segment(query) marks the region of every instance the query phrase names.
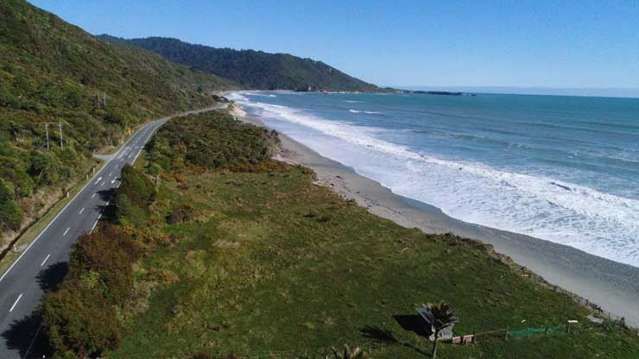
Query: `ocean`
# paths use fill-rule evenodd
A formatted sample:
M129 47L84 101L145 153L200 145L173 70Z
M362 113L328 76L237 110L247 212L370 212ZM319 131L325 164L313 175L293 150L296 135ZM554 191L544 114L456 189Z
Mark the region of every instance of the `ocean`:
M474 96L450 96L411 94L334 94L278 92L237 92L229 96L253 116L258 117L269 126L306 145L320 154L352 168L361 175L374 179L397 194L438 207L449 216L465 221L528 235L570 246L604 258L639 267L639 99L555 96L478 94Z

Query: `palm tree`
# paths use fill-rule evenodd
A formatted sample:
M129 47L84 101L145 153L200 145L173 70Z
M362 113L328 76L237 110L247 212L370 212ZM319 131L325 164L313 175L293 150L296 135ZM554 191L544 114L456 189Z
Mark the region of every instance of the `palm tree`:
M425 310L426 319L430 322L434 336L433 346L431 358L435 359L437 354L438 337L441 331L455 324L458 320L451 306L444 302L440 302L439 304L430 304L425 305L426 311Z
M335 359L367 359L368 355L364 351L358 347L351 348L347 345L344 345L343 351L339 351L335 348L331 348L333 355ZM330 357L326 356L327 359L330 359Z

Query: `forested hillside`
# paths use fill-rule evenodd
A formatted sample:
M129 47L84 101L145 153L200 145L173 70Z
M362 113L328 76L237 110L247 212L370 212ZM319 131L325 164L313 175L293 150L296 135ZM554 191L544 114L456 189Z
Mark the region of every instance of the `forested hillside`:
M376 86L350 76L322 62L306 58L301 58L288 54L273 54L260 51L248 50L237 50L226 48L217 48L187 43L176 39L155 37L128 40L102 35L101 38L113 42L124 42L153 51L172 61L231 80L251 89L261 89L266 90L279 89L302 90L353 91L373 92L383 90Z
M94 151L117 144L131 128L153 117L211 104L210 90L229 88L232 84L209 74L199 73L172 63L151 52L127 46L106 43L51 14L41 10L22 0L1 0L0 8L0 252L27 221L59 197L63 189L68 188L92 165L91 155ZM49 130L49 146L46 134L47 125ZM62 129L62 142L60 138L60 125Z

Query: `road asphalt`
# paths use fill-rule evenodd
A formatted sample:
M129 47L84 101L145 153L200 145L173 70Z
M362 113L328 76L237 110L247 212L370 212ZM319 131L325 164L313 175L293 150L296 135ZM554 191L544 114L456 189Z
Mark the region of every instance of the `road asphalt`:
M129 139L103 166L86 185L59 213L28 247L22 253L6 272L0 275L0 359L27 358L41 358L46 350L39 335L41 324L38 309L43 294L62 280L67 270L67 263L71 249L80 236L91 231L98 225L104 210L108 206L114 191L119 185L119 179L122 168L127 164L133 164L142 151L144 146L153 135L170 117L166 117L148 123L136 131ZM186 113L180 115L209 111L220 107L216 106Z

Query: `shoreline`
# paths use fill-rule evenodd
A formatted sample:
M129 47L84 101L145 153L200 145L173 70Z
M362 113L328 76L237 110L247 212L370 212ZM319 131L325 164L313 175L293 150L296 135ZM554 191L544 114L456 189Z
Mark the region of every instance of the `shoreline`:
M450 233L491 245L495 252L512 260L516 266L524 267L547 283L571 294L582 304L599 308L615 319L624 318L626 323L635 328L639 327L639 268L637 268L592 255L578 249L533 237L465 222L448 216L437 207L405 197L396 194L376 181L360 175L353 169L331 159L322 156L306 146L279 132L281 143L276 159L290 163L303 165L314 170L317 175L317 183L328 187L347 199L353 199L358 204L377 216L388 219L404 227L417 228L426 233ZM235 104L231 113L242 120L263 127L267 127L258 119L249 117Z

